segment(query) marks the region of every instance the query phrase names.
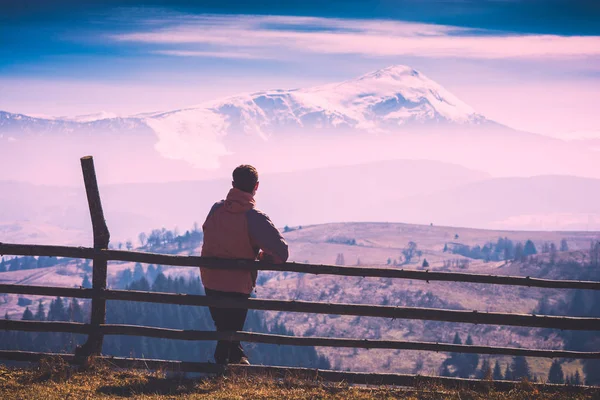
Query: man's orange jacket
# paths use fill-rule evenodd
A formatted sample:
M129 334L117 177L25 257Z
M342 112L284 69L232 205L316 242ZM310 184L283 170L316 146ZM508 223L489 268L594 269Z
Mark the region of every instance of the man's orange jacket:
M273 224L268 216L255 208L255 201L252 194L234 188L229 191L226 199L216 203L211 209L203 226L204 239L201 256L228 259L240 259L257 260L262 249L265 259L279 264L288 260L288 246L278 230ZM218 291L250 294L256 284L257 271L210 268L201 267L201 277L204 287Z

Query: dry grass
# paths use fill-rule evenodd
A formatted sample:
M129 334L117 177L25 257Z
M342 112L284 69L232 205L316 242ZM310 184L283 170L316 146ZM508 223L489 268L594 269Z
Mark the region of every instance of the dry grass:
M292 377L284 379L273 379L266 377L216 377L191 379L181 375L166 374L162 372L153 372L129 370L113 370L108 364L92 363L89 367L76 369L69 366L59 359L52 359L41 362L39 366L31 369L13 369L0 366L0 399L103 399L126 398L163 400L176 398L187 399L462 399L480 400L487 399L505 400L509 399L522 400L548 399L552 400L575 399L600 399L600 392L578 393L574 392L554 393L543 392L526 383L520 384L518 388L508 392L489 391L484 393L467 390L448 390L441 387L429 386L415 389L380 387L351 386L344 384L331 384L296 379Z

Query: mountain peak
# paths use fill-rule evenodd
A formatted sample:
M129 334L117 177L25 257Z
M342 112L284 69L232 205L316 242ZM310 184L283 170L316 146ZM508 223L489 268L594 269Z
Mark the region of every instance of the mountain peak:
M396 79L400 79L403 77L409 76L418 77L420 72L408 66L399 64L390 66L362 75L359 79L378 79L382 78L389 77Z

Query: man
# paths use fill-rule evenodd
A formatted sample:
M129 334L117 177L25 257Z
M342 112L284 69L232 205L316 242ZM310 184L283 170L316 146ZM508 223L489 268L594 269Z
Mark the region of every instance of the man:
M249 165L241 165L233 171L233 187L229 192L226 199L214 204L203 225L204 239L201 255L205 257L232 259L262 260L277 263L284 263L288 257L288 245L267 215L256 209L254 197L259 186L257 169ZM207 296L216 296L236 298L248 298L255 287L258 271L209 268L201 267L201 278ZM248 309L235 309L210 307L210 312L215 324L217 331L238 331L243 329ZM250 364L239 341L218 341L214 355L216 363L223 364L231 363Z

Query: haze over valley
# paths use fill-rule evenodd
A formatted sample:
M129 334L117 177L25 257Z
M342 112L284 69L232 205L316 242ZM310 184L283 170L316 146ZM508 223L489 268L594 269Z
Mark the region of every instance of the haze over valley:
M350 221L414 222L496 229L563 230L592 230L600 228L600 160L597 149L577 140L565 140L518 131L486 118L429 78L410 67L397 65L369 73L347 81L298 90L272 90L235 96L177 110L120 117L104 113L79 117L37 118L5 112L0 113L0 156L7 167L0 170L0 239L34 241L45 238L50 231L55 242L84 244L89 238L88 219L80 177L79 156L94 154L105 208L114 238L122 242L156 226L183 227L202 220L211 203L226 194L232 168L241 163L252 163L262 172L259 205L281 223L295 225ZM35 222L47 227L31 230ZM55 229L65 230L64 241Z

